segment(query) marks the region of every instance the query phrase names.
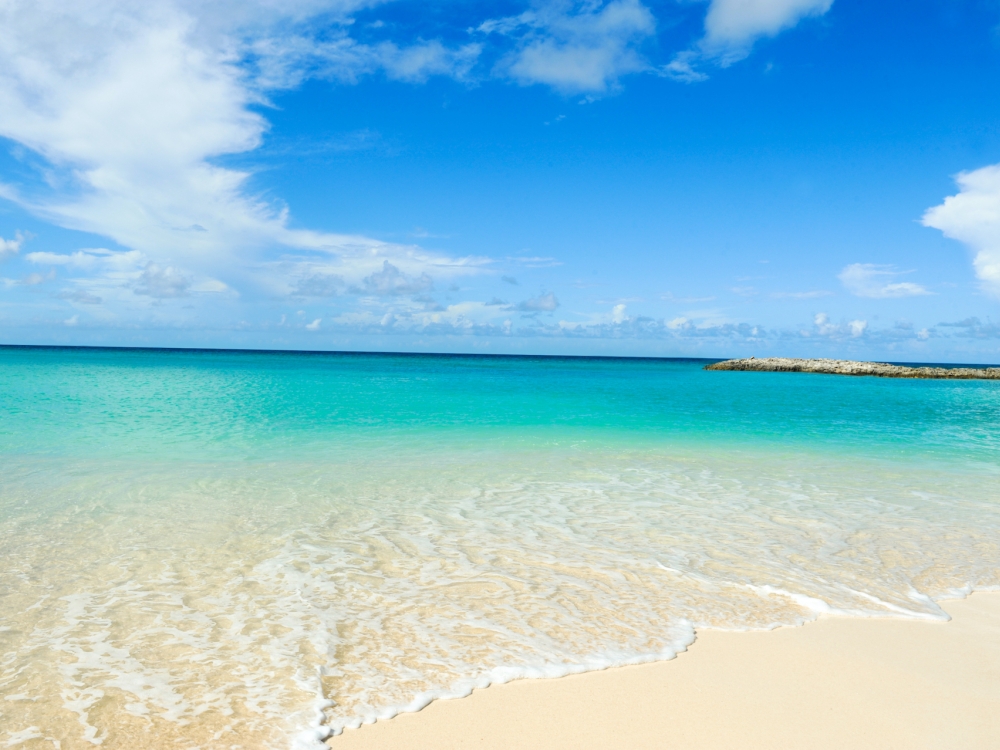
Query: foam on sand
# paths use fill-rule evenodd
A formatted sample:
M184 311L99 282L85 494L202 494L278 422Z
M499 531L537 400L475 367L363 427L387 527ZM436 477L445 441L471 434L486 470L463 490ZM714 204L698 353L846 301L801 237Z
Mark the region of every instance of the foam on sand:
M463 701L437 703L417 714L347 732L330 744L336 750L413 750L475 747L484 750L604 750L611 747L650 750L674 747L689 750L760 750L782 748L893 750L993 750L1000 735L1000 593L976 593L967 600L945 603L953 619L947 623L826 617L805 626L760 634L701 630L696 643L675 661L587 674L556 681L522 682L480 692Z

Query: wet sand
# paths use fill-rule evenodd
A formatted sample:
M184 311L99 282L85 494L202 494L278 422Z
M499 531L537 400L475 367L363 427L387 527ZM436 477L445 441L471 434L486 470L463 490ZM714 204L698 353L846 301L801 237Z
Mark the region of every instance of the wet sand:
M694 646L674 660L548 680L524 680L480 690L465 699L434 702L422 711L350 730L328 742L335 750L447 750L455 748L582 750L602 748L708 750L890 748L902 750L933 749L975 750L1000 747L1000 593L988 592L943 604L953 618L950 622L826 617L805 626L764 632L701 631Z

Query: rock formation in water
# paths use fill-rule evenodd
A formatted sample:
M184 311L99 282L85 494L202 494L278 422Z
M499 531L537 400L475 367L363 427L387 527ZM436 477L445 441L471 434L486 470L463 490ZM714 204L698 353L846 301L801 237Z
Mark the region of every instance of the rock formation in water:
M991 379L1000 380L1000 367L973 368L959 367L952 368L938 367L913 367L884 363L826 359L803 359L774 357L757 359L753 357L747 359L732 359L708 365L703 369L710 370L779 372L800 372L879 377L928 379Z

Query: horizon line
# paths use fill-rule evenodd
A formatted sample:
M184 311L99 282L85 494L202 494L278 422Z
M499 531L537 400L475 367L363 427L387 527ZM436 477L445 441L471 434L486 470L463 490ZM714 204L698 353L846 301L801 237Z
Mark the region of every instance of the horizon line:
M258 354L328 356L400 356L454 358L503 358L548 359L615 360L708 362L719 362L731 359L745 359L745 357L720 357L600 355L497 353L473 352L469 353L380 351L358 350L316 350L198 347L83 345L61 344L0 344L0 349L31 349L109 351ZM885 360L841 360L845 361L874 362L905 366L934 366L951 368L966 367L981 368L996 367L1000 365L947 362L897 362ZM800 359L835 359L830 357L819 358L804 358Z

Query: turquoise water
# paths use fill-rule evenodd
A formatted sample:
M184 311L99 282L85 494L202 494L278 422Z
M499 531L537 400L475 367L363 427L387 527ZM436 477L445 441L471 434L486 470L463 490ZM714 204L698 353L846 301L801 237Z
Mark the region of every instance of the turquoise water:
M702 361L16 348L0 348L0 696L0 741L27 747L318 747L346 728L494 682L670 657L691 642L698 627L756 628L799 623L826 612L873 616L941 618L936 599L1000 585L1000 382L918 381L793 374L705 372Z
M995 382L862 379L770 373L704 373L702 361L666 360L322 354L6 348L0 353L3 381L0 451L7 453L171 459L267 460L345 449L361 440L376 448L405 445L424 436L455 443L471 441L493 445L549 446L574 441L624 445L720 444L876 452L877 456L918 455L996 462L1000 433L995 427L1000 408L1000 390Z

